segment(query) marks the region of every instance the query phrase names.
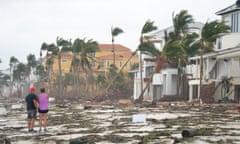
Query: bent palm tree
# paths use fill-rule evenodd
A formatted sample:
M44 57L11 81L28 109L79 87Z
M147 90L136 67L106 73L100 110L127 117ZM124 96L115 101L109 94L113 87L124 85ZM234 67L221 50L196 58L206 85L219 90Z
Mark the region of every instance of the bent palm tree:
M211 52L214 51L214 44L217 38L219 38L222 34L227 33L229 32L230 28L229 26L224 23L226 22L219 22L217 20L210 22L206 22L202 28L201 37L198 42L200 45L200 82L199 101L200 103L201 97L202 85L203 67L203 53Z
M13 56L11 57L10 58L10 64L9 62L10 70L10 95L12 95L13 85L13 71L15 70L17 63L19 63L18 59Z
M27 56L27 64L29 71L28 80L29 78L29 84L28 82L30 88L31 85L31 74L32 70L36 67L37 63L35 56L36 55L30 54Z
M115 66L115 50L114 41L114 37L118 36L119 34L123 33L123 30L117 27L112 28L114 27L111 28L112 43L112 46L113 50L112 48L113 56L113 63Z
M188 14L187 10L182 10L181 12L174 17L173 18L173 23L174 31L168 34L165 30L165 39L166 43L164 47L162 52L160 52L153 47L153 46L149 48L143 49L143 46L140 51L144 51L151 54L151 55L155 55L156 59L157 66L155 68L155 72L159 72L165 63L169 62L169 59L176 58L186 61L186 55L196 48L190 46L197 36L198 35L194 33L192 34L187 34L188 30L188 25L193 22L193 20L192 16ZM143 94L147 88L148 88L151 81L150 79L140 96L140 98L142 98ZM180 62L179 60L179 64L180 66ZM151 77L152 78L154 72Z
M142 46L147 37L145 39L144 34L151 32L158 29L157 28L156 26L155 26L153 21L147 20L143 27L142 28L140 38L140 43L139 47L143 47ZM143 90L143 83L142 68L142 54L140 50L139 66L140 79L140 83L141 93ZM139 96L142 97L142 94Z
M181 39L181 38L184 34L188 33L189 28L189 24L193 23L194 21L192 15L188 14L188 11L186 10L181 10L177 15L173 16L172 21L173 19L173 24L174 30L172 34L173 34L173 39L177 40Z
M98 43L95 41L91 39L89 40L83 39L79 39L77 38L74 42L72 48L74 56L72 65L74 73L76 72L76 68L80 66L85 72L87 66L88 69L91 69L91 63L96 61L95 58L95 52L99 50ZM79 83L77 78L76 84L77 82L77 86L79 86ZM77 93L79 94L79 90Z
M106 89L106 93L110 87L113 83L117 77L121 72L126 65L132 58L132 57L136 55L138 50L139 50L140 45L144 42L144 39L147 39L147 37L144 37L144 34L148 33L157 29L157 28L158 27L154 26L154 22L149 20L147 20L144 25L141 31L140 42L140 44L138 47L132 54L128 59L123 65L118 72L113 78L108 85ZM142 81L142 71L141 73L142 66L140 65L141 63L141 51L140 53L139 69L141 80L141 90L143 90Z
M193 44L198 36L196 33L189 33L189 25L194 22L192 15L188 14L188 10L182 10L172 18L173 26L173 31L168 34L166 34L166 43L163 49L163 52L165 56L168 60L171 59L177 68L178 70L177 89L177 95L179 95L179 91L181 86L180 84L182 83L180 80L181 72L182 74L181 68L183 64L186 64L187 60L188 54L195 54L197 49L195 44Z
M41 47L41 51L44 50L42 51L47 51L47 55L50 54L50 59L54 58L52 57L57 57L58 61L58 68L59 78L58 89L59 89L58 93L59 97L62 97L63 91L62 75L61 60L62 49L66 48L67 46L68 48L71 42L67 40L65 40L62 38L57 37L56 41L56 45L52 43L53 44L49 44L43 43Z

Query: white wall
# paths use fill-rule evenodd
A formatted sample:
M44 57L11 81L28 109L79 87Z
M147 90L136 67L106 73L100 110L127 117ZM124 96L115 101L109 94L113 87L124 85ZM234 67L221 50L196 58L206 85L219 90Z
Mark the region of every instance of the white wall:
M231 72L233 77L240 77L240 57L236 58L233 58L232 61L232 69L231 67L232 72Z
M156 85L162 85L163 87L163 95L176 95L177 93L177 69L164 69L166 70L162 70L161 73L155 74L154 73L153 79L153 83L151 84Z
M141 87L140 83L141 85L141 80L139 79L135 79L134 82L133 98L134 100L138 99L141 93ZM146 91L145 91L143 95L144 99L148 98L146 99L152 99L153 95L153 86L152 88L151 83L149 87ZM143 83L143 89L146 87L147 83Z
M229 26L231 27L231 13L227 13L229 14L226 14L222 16L222 20Z
M220 39L221 40L221 44L220 48L218 45L216 51L217 50L221 50L235 47L238 45L240 45L240 33L230 33L228 34L223 36L219 39L217 40L217 44L218 44Z
M219 60L218 63L218 73L219 71L218 75L218 79L221 80L222 80L222 77L229 77L230 75L230 65L231 61L229 60L225 61L223 60Z

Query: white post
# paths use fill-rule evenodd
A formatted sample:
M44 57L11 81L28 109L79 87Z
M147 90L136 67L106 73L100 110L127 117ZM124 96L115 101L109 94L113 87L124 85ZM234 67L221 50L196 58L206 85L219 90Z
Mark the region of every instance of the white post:
M190 85L189 88L189 101L190 103L193 99L193 85Z

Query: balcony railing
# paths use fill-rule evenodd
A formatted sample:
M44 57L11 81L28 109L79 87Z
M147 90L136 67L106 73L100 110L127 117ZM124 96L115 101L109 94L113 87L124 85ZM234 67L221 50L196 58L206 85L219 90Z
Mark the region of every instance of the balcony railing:
M194 64L190 64L192 65L187 65L186 68L186 72L188 75L192 75L187 78L194 79L199 79L200 77L200 65Z

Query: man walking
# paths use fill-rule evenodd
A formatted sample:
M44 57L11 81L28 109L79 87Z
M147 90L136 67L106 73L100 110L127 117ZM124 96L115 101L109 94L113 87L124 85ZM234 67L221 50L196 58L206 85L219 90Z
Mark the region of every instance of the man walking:
M27 121L28 125L28 132L31 133L38 132L32 128L34 128L35 118L36 120L36 115L38 107L38 100L36 94L34 94L35 90L34 86L33 88L32 86L29 90L29 93L25 99L27 106L27 113L28 123Z

